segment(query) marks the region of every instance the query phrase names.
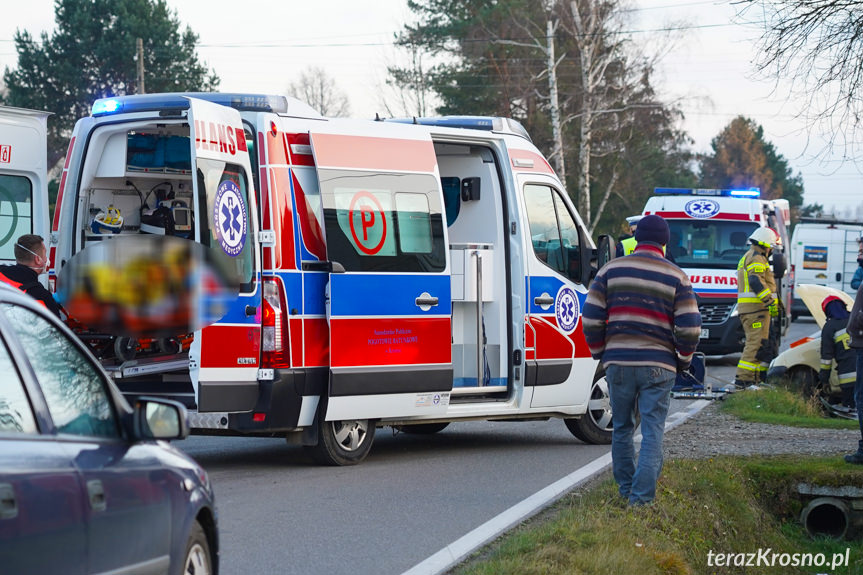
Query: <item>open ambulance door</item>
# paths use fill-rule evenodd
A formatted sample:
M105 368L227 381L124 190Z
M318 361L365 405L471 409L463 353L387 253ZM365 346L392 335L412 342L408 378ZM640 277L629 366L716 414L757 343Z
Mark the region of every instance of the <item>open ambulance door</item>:
M195 213L195 239L207 248L215 266L236 274L239 285L239 297L215 301L203 294L204 314L211 313L212 319L221 318L196 333L190 352L190 367L199 412L232 412L253 410L258 397L258 369L260 362L261 325L260 252L257 235L258 225L250 162L242 120L239 113L232 108L190 98L189 120L194 177L193 182ZM204 317L203 324L210 323Z
M37 234L45 238L48 249L49 213L47 170L47 119L50 113L4 106L0 108L0 264L15 264L14 245L22 234Z
M381 126L382 138L339 129L340 124L330 124L310 134L321 190L327 251L331 266L327 309L330 338L330 373L325 421L339 421L442 414L447 408L453 383L451 320L452 309L450 275L442 192L433 144L427 132L407 134L404 126Z

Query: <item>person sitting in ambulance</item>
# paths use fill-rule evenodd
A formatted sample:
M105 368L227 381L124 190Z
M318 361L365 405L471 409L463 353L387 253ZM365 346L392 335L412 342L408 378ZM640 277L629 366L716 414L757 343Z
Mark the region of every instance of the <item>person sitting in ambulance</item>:
M48 265L47 251L42 237L34 234L26 234L19 237L14 246L15 264L0 266L0 281L12 286L39 301L49 310L62 320L61 309L52 294L38 281L38 276L46 272Z
M848 408L854 407L854 387L856 380L856 351L850 347L850 336L847 332L846 328L850 314L844 301L836 296L827 296L822 303L822 309L827 317L821 332L821 359L819 375L819 383L824 388L828 388L831 374L833 361L836 361L838 378L841 391L842 405Z

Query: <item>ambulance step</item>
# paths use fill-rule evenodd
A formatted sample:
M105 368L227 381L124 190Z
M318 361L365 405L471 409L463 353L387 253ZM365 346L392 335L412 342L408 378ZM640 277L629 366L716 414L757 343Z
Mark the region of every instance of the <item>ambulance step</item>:
M189 360L187 355L180 356L163 356L130 360L117 365L108 364L103 366L112 378L117 379L129 378L147 375L178 371L188 371L189 367Z

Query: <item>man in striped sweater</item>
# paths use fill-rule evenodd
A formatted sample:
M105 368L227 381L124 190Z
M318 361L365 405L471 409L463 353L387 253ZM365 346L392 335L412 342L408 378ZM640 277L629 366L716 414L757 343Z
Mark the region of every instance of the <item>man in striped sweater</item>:
M662 444L671 391L677 372L688 368L700 336L701 318L691 285L685 273L673 263L664 258L662 249L669 241L669 227L660 216L648 215L641 220L636 231L637 247L631 255L615 259L600 270L590 287L582 318L587 343L594 358L601 360L606 372L611 402L613 424L612 445L613 473L621 494L632 505L642 505L653 501L662 463ZM633 436L636 420L636 407L641 416L642 444L636 467Z

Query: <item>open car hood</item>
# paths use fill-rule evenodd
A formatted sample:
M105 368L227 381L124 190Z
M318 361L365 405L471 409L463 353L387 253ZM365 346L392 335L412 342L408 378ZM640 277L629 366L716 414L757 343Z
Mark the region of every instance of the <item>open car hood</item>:
M795 293L805 304L818 325L820 330L822 328L826 320L821 304L825 298L832 295L840 298L845 302L848 309L852 308L854 301L852 297L845 292L826 286L811 284L800 284L795 287Z

